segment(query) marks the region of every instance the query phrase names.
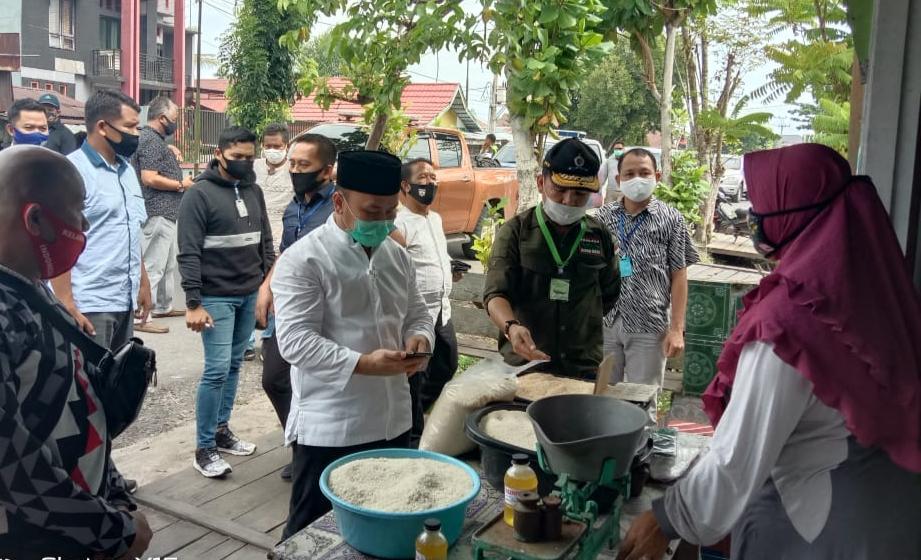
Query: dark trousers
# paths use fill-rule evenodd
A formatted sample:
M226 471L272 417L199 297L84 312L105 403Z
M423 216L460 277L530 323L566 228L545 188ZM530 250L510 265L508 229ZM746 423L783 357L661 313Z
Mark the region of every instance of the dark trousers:
M417 448L424 428L424 414L434 403L440 395L444 387L452 378L458 368L458 354L456 334L453 324L450 320L445 324L441 325L441 316L439 315L435 330L435 344L432 357L429 362L427 369L412 376L409 381L413 406L411 436L411 447Z
M330 511L331 505L320 489L320 478L323 470L333 462L348 455L361 451L385 448L407 448L409 443L409 431L389 441L384 440L348 447L317 447L295 444L294 453L292 489L288 521L281 538L287 539Z
M96 343L114 352L129 341L133 334L134 314L131 310L122 312L90 312L83 314L92 324L96 333L94 338Z
M276 413L283 428L285 428L290 409L292 396L290 373L291 366L280 355L276 336L273 333L273 337L262 339L262 358L263 362L262 379L262 386Z

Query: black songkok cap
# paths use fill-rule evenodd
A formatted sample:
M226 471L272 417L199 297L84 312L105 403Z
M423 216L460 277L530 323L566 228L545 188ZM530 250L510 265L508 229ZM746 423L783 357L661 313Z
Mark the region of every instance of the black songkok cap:
M338 157L337 176L337 185L345 189L380 196L389 196L397 194L400 190L401 182L401 160L393 155L379 151L356 150L341 152Z

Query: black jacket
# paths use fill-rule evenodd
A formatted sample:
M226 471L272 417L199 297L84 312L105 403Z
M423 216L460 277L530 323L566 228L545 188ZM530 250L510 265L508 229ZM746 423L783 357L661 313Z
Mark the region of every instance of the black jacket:
M179 266L188 307L193 307L201 302L201 296L235 296L251 294L257 290L274 263L275 257L271 232L262 189L252 181L228 181L221 176L217 168L218 162L214 159L205 172L196 178L195 185L184 194L180 205L178 222ZM247 216L241 217L238 212L236 201L238 197L245 203Z
M66 156L73 152L79 147L75 135L63 124L59 121L52 123L49 127L49 137L44 146L45 147Z

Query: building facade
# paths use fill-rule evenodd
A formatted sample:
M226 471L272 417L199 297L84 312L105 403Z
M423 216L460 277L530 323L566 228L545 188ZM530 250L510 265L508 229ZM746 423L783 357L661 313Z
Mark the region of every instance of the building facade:
M97 89L120 89L144 104L157 95L165 94L180 102L191 79L193 32L186 30L184 23L184 0L0 0L0 32L20 34L20 69L11 73L12 86L45 90L84 101Z

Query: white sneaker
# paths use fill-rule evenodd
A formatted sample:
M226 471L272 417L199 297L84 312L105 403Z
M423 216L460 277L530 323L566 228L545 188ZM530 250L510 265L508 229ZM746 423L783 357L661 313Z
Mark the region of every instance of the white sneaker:
M239 439L226 425L220 425L215 434L215 440L218 452L226 453L231 455L242 456L252 455L256 450L256 445Z
M232 467L221 457L216 448L208 449L197 449L193 463L194 468L204 476L208 478L215 478L222 477L232 472Z

